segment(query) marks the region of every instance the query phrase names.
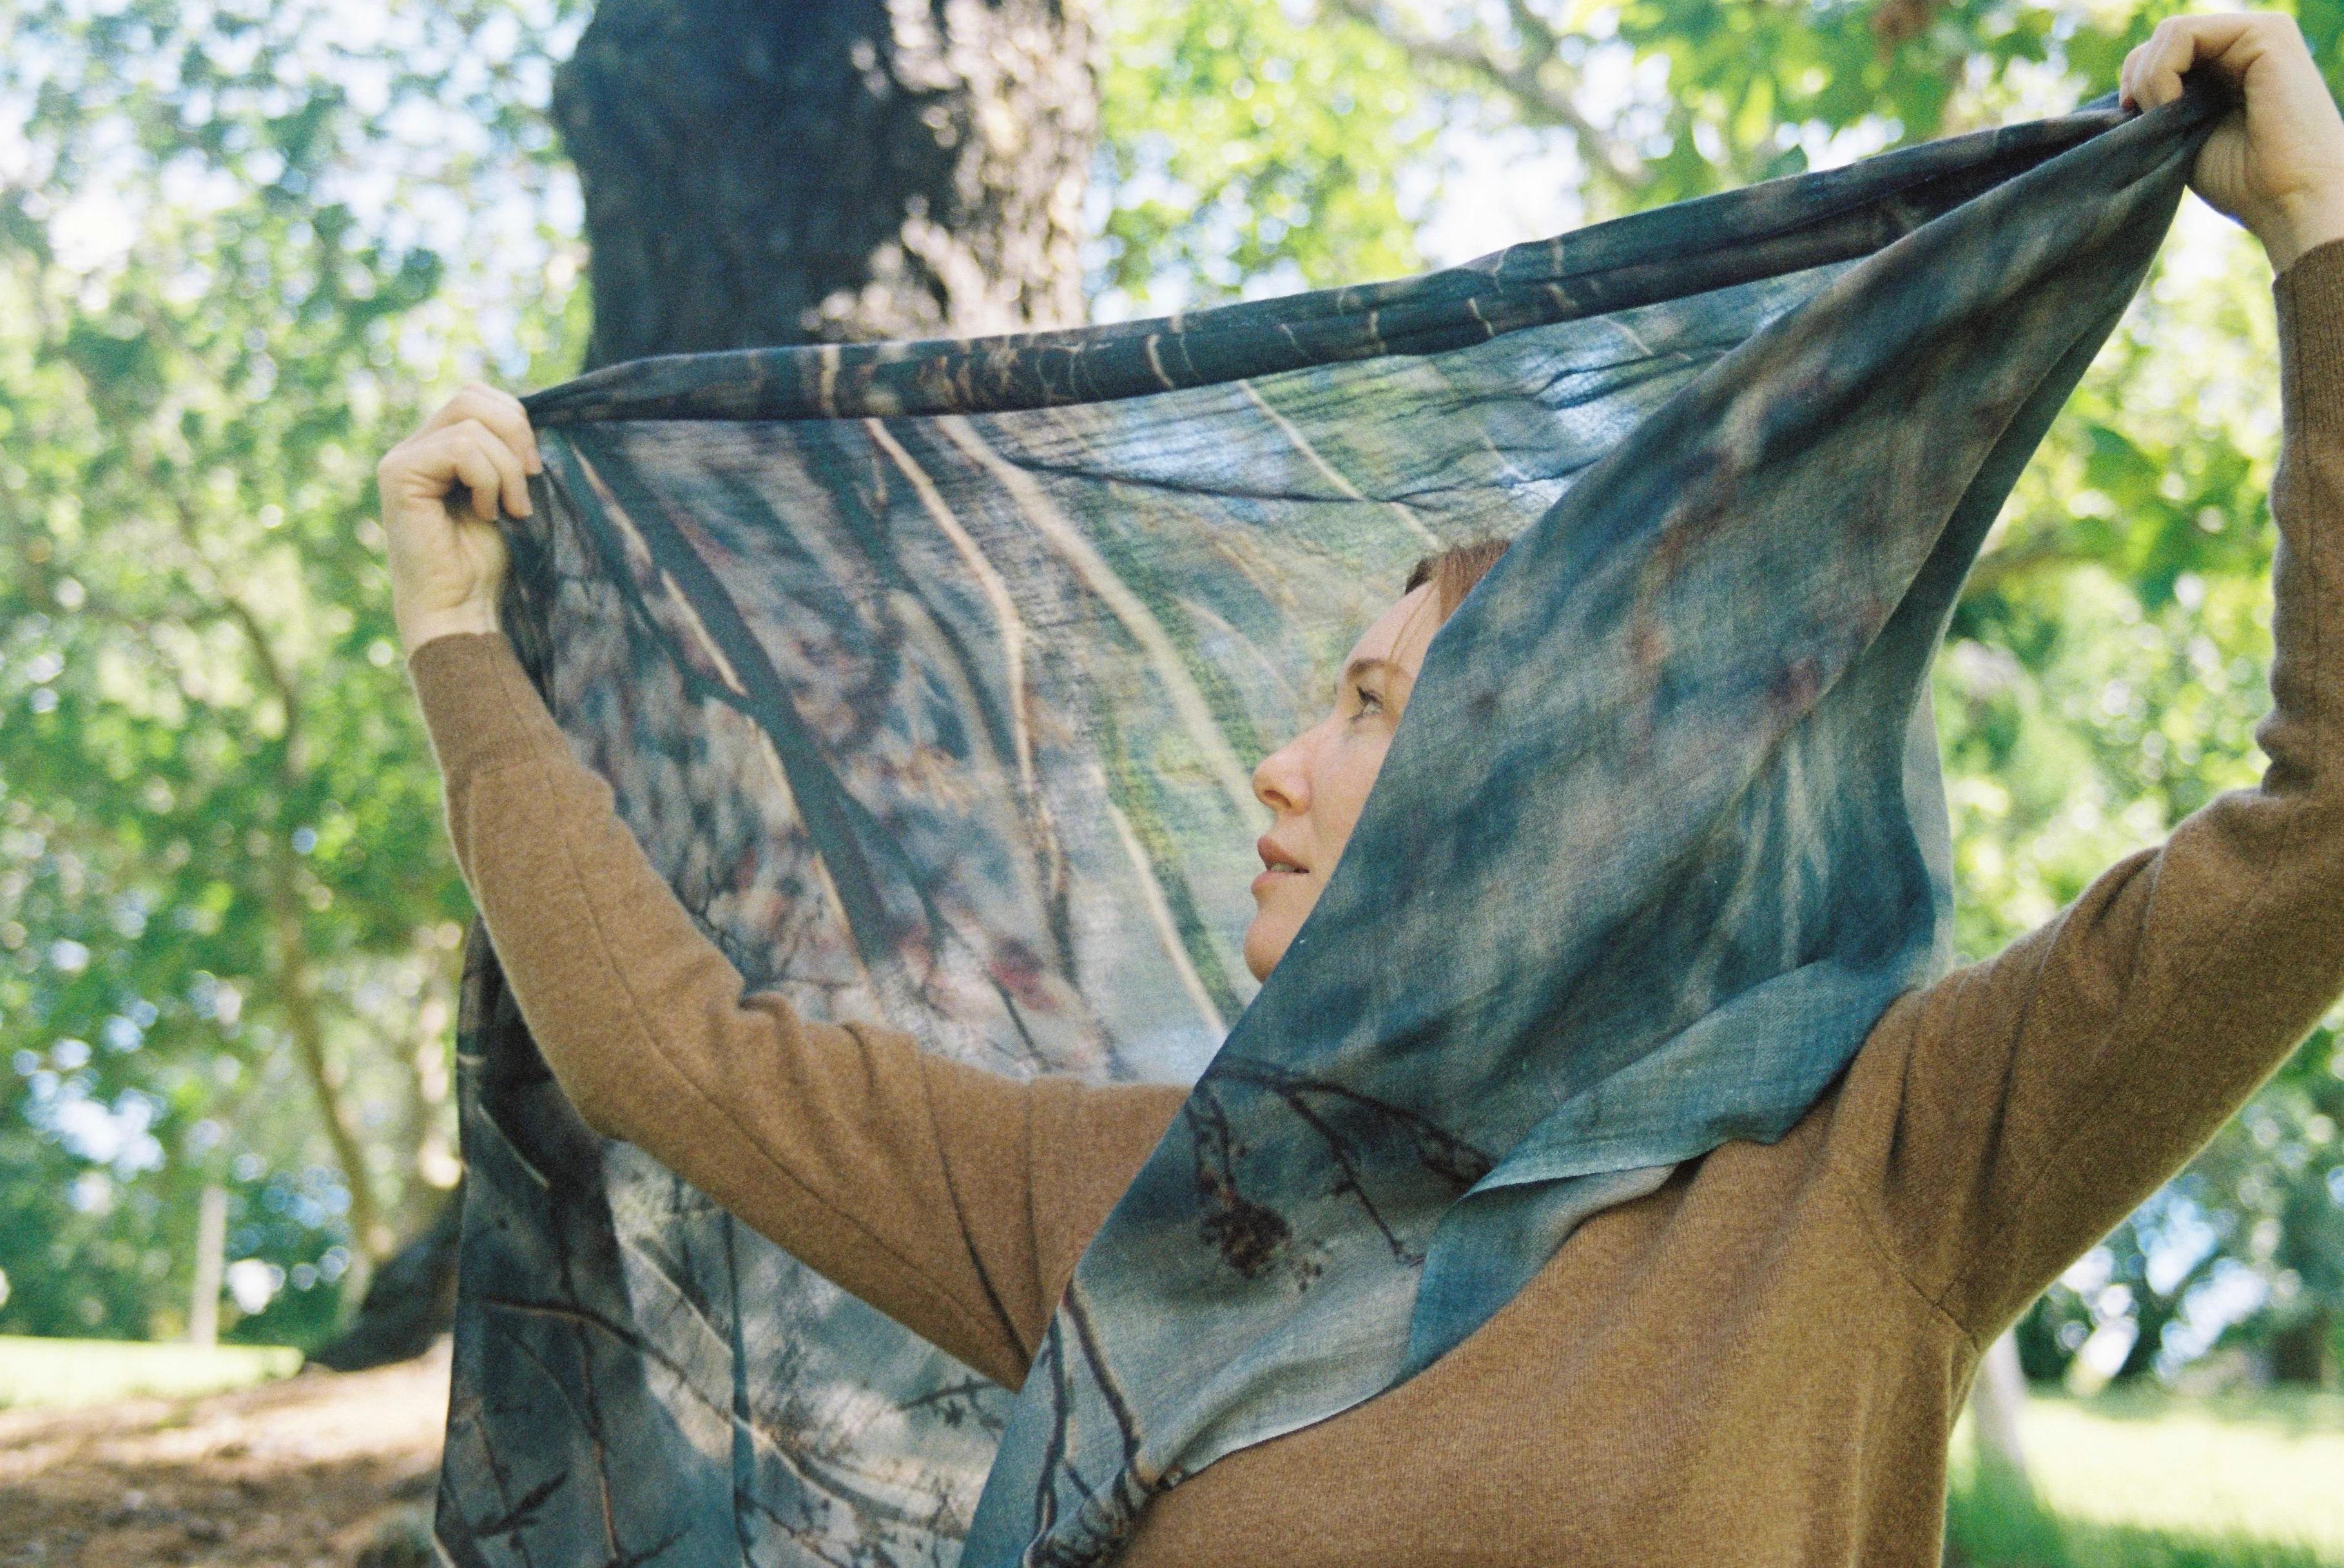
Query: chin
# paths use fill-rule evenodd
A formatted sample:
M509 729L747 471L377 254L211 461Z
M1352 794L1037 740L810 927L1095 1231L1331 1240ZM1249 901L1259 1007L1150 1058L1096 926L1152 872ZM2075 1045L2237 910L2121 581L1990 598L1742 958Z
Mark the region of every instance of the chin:
M1257 982L1264 981L1290 945L1292 930L1282 928L1285 924L1265 911L1258 916L1247 933L1243 946L1243 958Z

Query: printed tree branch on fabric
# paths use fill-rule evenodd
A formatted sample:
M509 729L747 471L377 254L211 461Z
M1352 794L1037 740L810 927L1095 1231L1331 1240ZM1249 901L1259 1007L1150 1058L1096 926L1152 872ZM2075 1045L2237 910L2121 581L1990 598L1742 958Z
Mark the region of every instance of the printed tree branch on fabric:
M682 900L753 984L817 1017L885 1021L939 1053L1006 1072L1195 1082L1187 1105L1089 1246L1014 1401L805 1270L632 1148L596 1139L551 1083L476 926L460 1022L468 1211L440 1543L454 1562L902 1562L951 1552L973 1568L1107 1561L1156 1495L1232 1452L1335 1415L1416 1375L1486 1323L1581 1221L1730 1139L1776 1139L1839 1074L1891 998L1940 972L1949 954L1949 853L1925 676L1957 590L2014 479L2140 282L2218 106L2201 92L2141 116L2103 106L1642 214L1428 277L1095 329L983 340L741 351L619 364L528 399L546 460L501 619L550 707ZM1420 552L1488 532L1516 541L1435 638L1373 794L1319 904L1258 991L1241 962L1255 828L1243 758L1304 724L1305 692Z

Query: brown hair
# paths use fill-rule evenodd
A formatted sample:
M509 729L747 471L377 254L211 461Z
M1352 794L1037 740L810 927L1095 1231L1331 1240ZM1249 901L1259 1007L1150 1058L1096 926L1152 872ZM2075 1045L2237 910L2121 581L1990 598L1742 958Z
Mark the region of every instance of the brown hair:
M1430 581L1435 584L1435 598L1441 621L1445 621L1508 548L1511 541L1495 536L1483 536L1419 559L1411 569L1403 589L1404 594Z

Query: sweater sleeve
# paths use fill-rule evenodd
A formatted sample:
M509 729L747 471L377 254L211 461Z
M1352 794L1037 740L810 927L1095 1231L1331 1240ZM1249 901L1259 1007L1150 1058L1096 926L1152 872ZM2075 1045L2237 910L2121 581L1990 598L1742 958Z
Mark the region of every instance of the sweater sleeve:
M1857 1057L1834 1114L1833 1142L1881 1241L1911 1282L1982 1343L2016 1317L2040 1290L2188 1160L2283 1062L2344 987L2344 240L2307 252L2276 283L2283 412L2282 452L2269 502L2277 525L2271 710L2255 733L2268 763L2258 787L2225 793L2177 825L2163 844L2119 861L2059 916L1996 955L1896 1001Z
M920 1051L909 1035L878 1026L804 1019L777 993L744 991L744 978L693 921L615 812L611 787L577 758L501 633L446 633L418 647L407 665L442 774L448 826L459 863L532 1037L582 1118L600 1133L633 1142L823 1274L988 1377L1014 1387L1021 1379L1072 1259L1168 1121L1181 1096L1160 1086L1090 1087L1065 1077L1023 1082Z

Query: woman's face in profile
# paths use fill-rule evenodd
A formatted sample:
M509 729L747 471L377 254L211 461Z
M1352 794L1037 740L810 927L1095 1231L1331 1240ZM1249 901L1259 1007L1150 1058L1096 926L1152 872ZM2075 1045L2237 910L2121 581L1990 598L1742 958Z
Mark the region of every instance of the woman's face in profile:
M1267 978L1325 887L1379 771L1392 734L1440 617L1433 582L1410 591L1383 612L1355 642L1337 680L1331 712L1263 761L1253 774L1254 793L1276 814L1269 829L1257 844L1266 868L1252 885L1258 910L1244 940L1245 959L1256 980Z

